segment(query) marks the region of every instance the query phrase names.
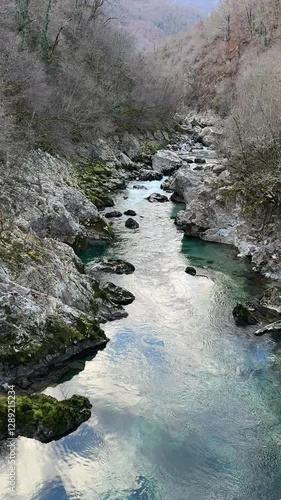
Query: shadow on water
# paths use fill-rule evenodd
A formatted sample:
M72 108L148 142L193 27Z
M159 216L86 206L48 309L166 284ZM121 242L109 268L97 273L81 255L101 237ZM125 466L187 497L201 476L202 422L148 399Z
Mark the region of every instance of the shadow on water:
M55 387L65 382L70 381L77 375L84 370L87 361L91 361L95 358L99 351L105 350L106 345L99 348L95 347L89 348L85 351L72 357L71 359L54 367L50 367L49 373L44 373L44 375L39 374L33 376L32 384L26 389L17 388L18 393L29 393L40 392L44 391L48 387Z
M98 258L102 258L105 254L110 244L110 242L106 241L96 241L94 244L88 245L86 249L77 253L78 257L81 259L84 264L86 264Z

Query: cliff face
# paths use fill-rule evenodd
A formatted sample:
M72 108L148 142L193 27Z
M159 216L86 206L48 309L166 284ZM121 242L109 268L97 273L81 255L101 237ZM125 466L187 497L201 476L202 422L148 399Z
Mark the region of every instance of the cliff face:
M111 294L100 288L96 273L87 273L75 251L97 240L111 240L114 236L111 225L99 214L96 204L101 208L114 205L112 194L115 190L124 187L126 177L134 176L150 167L145 164L153 152L167 139L159 132L135 137L128 134L107 141L97 140L87 148L82 148L73 164L62 159L40 151L34 152L15 166L9 165L1 166L0 195L1 200L0 221L0 384L11 382L24 386L37 375L44 375L52 366L59 365L73 356L86 351L105 346L108 340L98 325L102 322L116 319L128 315L120 303Z
M75 169L65 161L39 152L33 154L16 169L3 172L1 189L2 201L2 223L0 237L0 378L1 382L27 377L36 372L44 372L48 366L62 361L90 347L105 345L107 340L103 332L98 326L98 322L124 315L125 311L120 307L115 306L106 295L100 291L97 283L85 274L84 267L72 248L86 243L88 239L109 239L113 236L111 228L103 218L99 216L97 209L78 186Z

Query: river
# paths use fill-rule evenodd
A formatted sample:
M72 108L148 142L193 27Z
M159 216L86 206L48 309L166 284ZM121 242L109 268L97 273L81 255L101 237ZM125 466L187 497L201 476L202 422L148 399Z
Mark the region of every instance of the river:
M70 372L58 386L48 388L45 392L60 399L76 393L88 396L93 406L91 419L70 436L46 445L20 437L17 443L17 495L11 498L34 500L241 500L281 500L281 384L278 346L269 337L255 338L251 327L245 329L236 327L232 317L232 310L237 300L254 299L267 284L257 276L250 272L248 263L238 259L233 248L186 238L176 228L173 219L179 207L170 203L150 203L144 198L154 192L160 192L160 182L144 182L145 190L134 190L129 184L127 200L122 192L116 199L116 210L135 209L140 230L132 231L124 227L125 217L115 222L116 239L112 246L97 245L83 253L83 259L88 262L101 255L123 258L134 264L137 269L133 275L109 276L110 280L134 293L137 299L128 307L129 317L105 325L106 334L111 340L106 349L98 353L95 358L73 362ZM0 490L6 499L7 448L2 444ZM197 266L200 276L193 277L184 273L188 264Z

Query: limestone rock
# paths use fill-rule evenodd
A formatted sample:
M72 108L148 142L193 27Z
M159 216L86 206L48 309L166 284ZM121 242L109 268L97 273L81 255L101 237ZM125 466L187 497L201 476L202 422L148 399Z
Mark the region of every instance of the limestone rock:
M168 197L159 193L155 193L146 198L150 203L158 202L163 203L163 202L167 202L169 201Z
M267 333L274 334L278 333L279 335L281 332L281 321L277 321L277 322L272 323L265 326L257 330L255 333L256 336L261 336Z
M258 323L258 319L256 313L255 307L251 306L247 306L240 303L238 303L235 307L233 311L233 315L236 323L238 327L239 326L254 325Z
M105 283L107 284L103 285L103 290L108 294L112 301L113 302L120 305L127 305L132 303L135 299L135 297L132 293L125 289L117 286L112 283Z
M169 175L172 173L182 165L182 161L177 154L171 151L167 150L159 150L152 158L152 164L153 170L164 175Z
M163 174L159 172L151 170L145 169L144 169L140 171L138 175L139 180L146 181L162 180Z
M98 259L94 262L89 264L87 268L87 273L91 276L95 276L95 272L99 272L117 274L119 275L124 274L131 274L135 271L135 267L131 264L123 260L119 259L112 259Z

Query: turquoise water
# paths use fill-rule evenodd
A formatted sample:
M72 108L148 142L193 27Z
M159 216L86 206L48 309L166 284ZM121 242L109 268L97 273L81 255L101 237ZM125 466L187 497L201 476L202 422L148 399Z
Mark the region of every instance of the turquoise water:
M147 191L128 189L128 200L119 195L115 208L123 210L131 208L136 211L140 229L134 233L124 227L125 217L114 223L117 236L113 245L88 249L83 258L88 261L102 254L124 258L133 263L137 269L133 275L106 277L135 293L136 301L128 307L129 318L105 325L105 330L112 342L93 359L75 361L70 372L57 387L47 389L47 393L62 399L76 393L88 395L93 406L91 419L74 433L58 442L45 445L21 437L18 441L17 457L18 498L36 500L93 499L118 500L281 500L281 384L278 348L269 337L255 338L252 329L239 329L233 322L232 309L238 299L253 300L267 284L249 271L248 263L237 259L233 248L186 238L176 229L173 219L177 207L171 204L150 204L144 198L154 191L160 191L160 182L146 183ZM7 452L2 447L0 490L6 494ZM199 276L193 278L183 272L188 264L197 266Z

